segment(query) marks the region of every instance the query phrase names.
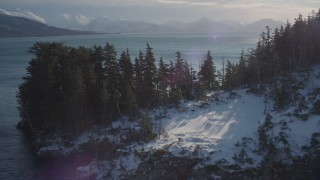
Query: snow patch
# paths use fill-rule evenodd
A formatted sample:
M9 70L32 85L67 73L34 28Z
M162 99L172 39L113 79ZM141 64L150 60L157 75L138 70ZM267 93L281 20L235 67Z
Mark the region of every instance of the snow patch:
M69 21L73 21L82 26L86 26L90 23L90 19L87 17L83 15L77 15L66 13L62 13L58 15L62 16L65 19Z
M69 19L73 16L67 13L63 13L63 14L60 15L66 19L67 20L71 20Z
M77 170L77 174L76 179L89 178L89 177L94 175L97 174L99 169L98 170L98 165L96 161L92 161L91 163L85 166L81 166L76 169Z
M78 23L82 25L88 25L90 21L89 18L85 17L87 16L79 15L75 15L75 18Z
M187 156L196 154L200 157L210 157L210 163L211 163L220 159L225 159L229 162L233 162L232 158L238 150L234 145L244 137L248 137L255 138L255 133L259 125L264 119L264 105L263 98L252 94L247 94L244 90L236 91L237 96L230 98L228 93L222 95L222 102L228 102L226 103L218 103L217 101L211 100L206 107L200 108L197 103L192 104L188 103L181 105L189 109L182 113L178 110L172 109L168 111L169 116L162 122L165 133L157 140L148 144L146 148L153 149L166 149L174 155L177 156Z
M0 14L2 14L10 16L21 17L36 21L41 23L46 24L47 22L44 18L39 16L28 10L25 10L17 9L17 11L7 11L3 9L0 9Z

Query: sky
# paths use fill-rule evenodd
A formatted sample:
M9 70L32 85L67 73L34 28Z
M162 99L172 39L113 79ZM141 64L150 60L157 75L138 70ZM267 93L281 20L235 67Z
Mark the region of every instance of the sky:
M288 20L291 22L297 17L299 13L306 17L313 10L317 11L320 7L320 0L1 0L0 4L0 8L10 11L14 11L18 8L24 10L30 11L47 20L49 24L56 23L61 15L66 13L87 16L90 20L100 16L118 16L125 19L137 21L138 20L157 23L162 23L173 20L185 22L190 22L205 17L212 20L233 20L246 23L250 23L262 19L270 19L279 20L285 22Z

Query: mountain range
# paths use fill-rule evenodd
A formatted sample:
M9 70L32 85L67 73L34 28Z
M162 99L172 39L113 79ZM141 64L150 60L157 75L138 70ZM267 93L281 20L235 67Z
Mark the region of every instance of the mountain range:
M102 33L182 33L204 33L253 32L260 32L264 31L266 26L268 26L272 29L286 24L282 22L269 19L263 19L256 22L247 24L229 20L219 21L214 21L207 18L203 18L190 22L170 21L160 24L142 21L134 21L115 16L108 17L102 16L92 19L90 19L83 15L67 14L69 13L58 14L56 21L60 23L54 23L54 26L49 26L50 22L43 18L29 11L25 11L21 10L17 12L11 12L1 9L0 10L0 37L42 36L65 35L74 35L93 34L93 32Z
M106 16L101 16L91 19L83 15L79 14L62 13L55 17L55 23L51 22L56 26L70 29L85 30L98 32L105 33L157 33L180 32L206 33L225 32L260 32L265 30L266 26L268 26L273 29L286 24L283 22L270 19L262 19L252 23L242 23L237 21L231 20L220 20L218 21L209 19L204 17L194 21L188 22L184 22L173 20L164 23L160 23L141 21L137 21L129 20L119 16L112 15L108 17Z
M89 23L79 29L84 30L99 32L118 33L167 33L171 32L198 33L205 33L228 32L260 32L265 30L266 25L273 29L279 26L286 24L280 21L275 21L271 19L263 19L253 23L247 24L242 23L235 21L215 21L204 18L191 22L170 21L162 24L159 24L141 21L130 21L125 19L117 18L99 17L89 22Z

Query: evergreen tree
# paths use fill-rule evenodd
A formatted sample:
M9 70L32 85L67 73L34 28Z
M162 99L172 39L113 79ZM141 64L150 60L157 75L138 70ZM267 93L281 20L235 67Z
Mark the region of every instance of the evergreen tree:
M84 83L82 71L80 64L80 59L86 59L88 58L87 54L80 51L74 48L72 48L63 62L62 67L61 65L62 70L62 74L61 74L63 78L61 84L61 90L62 100L61 100L63 112L63 116L61 124L65 124L60 128L64 128L64 131L70 133L69 135L79 135L85 128L87 123L85 117L87 116L84 114L85 110L84 104L85 94Z
M242 50L239 61L238 70L238 77L237 81L239 86L246 84L248 76L247 73L247 63L245 58L244 51Z
M152 49L149 44L147 44L146 53L145 57L144 62L142 65L143 69L143 75L142 102L142 107L150 108L154 106L156 98L155 97L156 93L155 84L154 82L156 78L157 68L156 70L155 59L152 50Z
M59 124L63 118L63 109L61 109L62 89L61 82L63 78L61 66L69 51L62 43L43 43L37 42L27 51L36 57L31 60L27 69L27 76L23 78L24 82L19 87L19 91L17 95L19 106L20 115L26 125L27 129L32 129L33 133L38 133L42 132L47 134L52 133Z
M121 98L119 107L121 111L124 115L128 115L129 117L133 118L137 117L138 108L139 108L136 98L131 85L130 81L122 81L121 79L121 86L120 84L121 90L120 88Z
M295 19L295 22L293 26L294 45L295 52L294 50L294 57L296 65L294 66L300 67L304 67L306 64L306 54L307 42L306 42L308 34L307 33L306 31L307 29L306 25L307 26L306 22L303 18L301 14L299 14L298 18Z
M157 95L159 100L158 100L160 105L166 105L168 102L168 94L167 90L168 86L168 79L169 71L168 67L169 65L164 63L162 56L160 59L158 71L157 76Z
M108 112L108 106L109 94L107 90L106 71L105 61L104 50L101 46L94 46L90 51L90 58L89 58L94 70L94 73L96 77L94 82L93 83L87 84L88 88L92 89L90 94L88 97L88 102L92 102L90 104L91 109L92 109L91 113L97 124L103 124L106 120L108 115L107 110Z
M117 117L121 116L121 113L119 107L119 102L121 95L120 90L119 92L120 86L120 77L119 66L116 57L116 51L113 45L107 43L105 47L104 46L104 51L105 63L106 73L107 91L109 95L108 105L109 115L109 122L105 122L108 124L112 120L116 118Z
M121 101L119 106L121 110L125 114L131 116L135 116L138 108L138 106L134 92L133 81L133 65L131 61L128 49L127 50L122 52L119 60L119 64L121 76L120 81L121 81L120 86Z
M313 63L319 63L320 61L320 51L318 51L320 48L320 33L319 35L320 29L320 8L316 14L314 11L311 22L309 24L311 31L311 43L313 47L313 58L311 59Z
M226 69L225 80L223 86L226 90L232 90L235 86L235 79L236 79L234 67L236 67L229 61L227 61Z
M123 51L120 56L119 63L120 73L121 73L123 78L125 79L123 80L130 81L130 84L133 79L133 65L130 58L129 52L128 48L127 51Z
M193 78L194 78L192 74L193 73L192 70L193 72L192 66L191 68L185 59L183 73L184 73L182 85L182 93L183 97L189 100L193 99Z
M138 102L139 105L142 105L143 99L143 91L144 75L143 77L144 72L143 68L145 63L144 60L144 55L141 50L140 52L139 50L139 54L138 56L135 60L134 70L135 74L134 72L135 90L136 98Z
M174 104L178 104L179 102L183 97L183 88L183 82L185 77L184 66L184 62L181 56L181 54L180 52L176 52L176 56L175 63L174 65L172 61L171 63L170 72L170 102Z
M214 65L213 58L210 51L208 51L205 59L203 63L201 64L199 74L199 80L203 83L207 90L212 90L217 86L216 77L216 69Z
M175 88L181 88L185 74L184 73L184 61L181 56L181 54L178 50L178 52L176 52L176 56L174 68L174 84Z

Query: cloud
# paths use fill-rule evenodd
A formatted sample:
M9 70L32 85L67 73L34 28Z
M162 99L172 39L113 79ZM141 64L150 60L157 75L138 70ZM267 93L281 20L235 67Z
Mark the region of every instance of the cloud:
M208 5L213 6L219 5L219 3L215 1L205 0L196 0L198 1L194 0L158 0L155 2L162 4L172 4L189 5L206 5L204 6Z
M157 3L164 4L187 4L188 2L189 1L179 0L157 0Z
M315 3L320 4L320 1L318 0L305 0L310 3Z

